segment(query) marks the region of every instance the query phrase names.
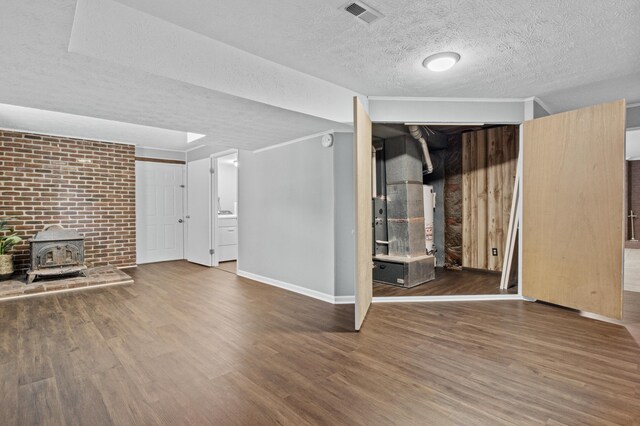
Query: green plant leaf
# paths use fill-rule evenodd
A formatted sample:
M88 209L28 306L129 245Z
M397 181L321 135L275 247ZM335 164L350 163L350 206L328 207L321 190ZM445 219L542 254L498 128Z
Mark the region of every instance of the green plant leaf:
M22 238L16 234L12 234L12 235L0 237L0 254L4 254L8 251L15 245L19 244L22 240Z

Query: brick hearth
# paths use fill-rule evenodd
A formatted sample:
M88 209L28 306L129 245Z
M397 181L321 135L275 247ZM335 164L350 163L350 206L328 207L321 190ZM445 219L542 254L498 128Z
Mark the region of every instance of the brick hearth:
M0 282L0 300L7 298L13 298L23 296L56 291L88 288L98 286L128 284L133 284L133 279L128 275L122 271L112 266L103 266L101 267L91 268L85 271L85 276L75 276L64 278L44 279L35 281L31 284L25 284L26 279L17 279Z

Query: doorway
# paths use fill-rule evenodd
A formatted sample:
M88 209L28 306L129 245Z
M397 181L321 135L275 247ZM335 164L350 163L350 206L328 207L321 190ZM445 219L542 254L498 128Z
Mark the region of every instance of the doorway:
M523 114L517 115L516 101L450 100L381 98L360 100L357 96L354 100L354 114L355 218L355 329L359 331L372 302L398 301L495 300L519 299L536 300L619 319L622 315L623 297L622 280L625 212L624 199L624 150L625 104L624 100L536 118L534 100L522 100ZM510 114L515 120L500 120L504 123L519 123L519 152L517 190L510 216L517 219L519 241L510 243L512 248L518 247L518 294L450 296L377 297L373 300L371 254L374 250L372 204L373 194L372 175L372 116L379 122L401 123L403 119L412 122L411 126L452 123L459 125L474 117L488 117L484 124ZM405 217L390 217L404 227L424 219L414 220L417 204L405 203ZM394 275L404 273L412 283L410 268L395 267ZM409 242L406 257L411 257L416 244ZM419 122L431 116L445 120L433 122ZM476 209L476 216L480 216L481 209ZM389 121L379 119L388 116Z
M373 223L373 297L377 299L409 297L517 295L517 267L511 267L505 285L500 288L512 207L519 149L519 126L494 124L448 125L412 125L388 123L372 123Z
M214 265L220 269L235 274L237 270L238 246L238 151L233 151L212 156L212 163L214 170L213 195L215 213L213 222L214 234Z
M182 161L162 160L146 161L136 160L136 196L137 264L184 259L184 212L185 167Z

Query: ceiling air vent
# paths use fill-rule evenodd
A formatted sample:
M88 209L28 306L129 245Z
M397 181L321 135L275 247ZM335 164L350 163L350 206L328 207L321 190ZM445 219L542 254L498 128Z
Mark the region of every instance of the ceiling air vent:
M377 20L383 16L383 15L367 5L359 1L355 2L350 2L343 6L343 9L360 19L369 24Z

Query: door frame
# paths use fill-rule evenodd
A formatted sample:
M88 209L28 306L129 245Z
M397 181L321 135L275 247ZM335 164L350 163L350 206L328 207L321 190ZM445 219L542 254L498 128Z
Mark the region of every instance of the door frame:
M186 227L185 216L187 199L186 196L186 184L187 178L186 165L186 161L182 160L164 159L158 159L146 157L136 157L135 161L136 167L145 163L163 164L166 166L179 166L181 173L181 203L182 201L181 218L184 221L180 224L182 227L182 256L178 259L174 260L184 260L186 257ZM139 232L138 228L141 226L140 217L138 213L139 203L138 199L137 170L136 171L136 232ZM142 264L160 262L165 260L140 262L140 242L137 238L136 249L136 264Z
M517 125L519 130L519 152L517 166L517 173L520 177L518 184L518 208L516 213L519 221L518 236L518 291L514 294L477 295L444 295L422 296L374 296L372 302L379 303L447 302L456 301L528 300L522 294L522 275L520 266L522 262L522 238L519 231L522 227L522 178L523 122L534 118L534 102L541 102L535 97L521 99L443 98L413 98L376 96L368 98L372 123L391 123L402 124L410 122L414 122L434 124L461 125L472 122L493 125ZM384 103L389 103L386 109Z
M214 252L212 259L212 267L216 267L219 266L219 253L218 240L216 237L218 226L218 210L217 206L218 188L218 167L217 160L222 157L235 153L239 156L239 149L228 149L210 155L211 167L213 171L212 176L212 185L211 192L212 196L211 201L211 213L212 217L211 224L211 239ZM239 214L237 221L238 234L239 236L240 229ZM240 178L239 167L238 168L238 183ZM239 194L239 183L237 189L237 199ZM239 265L239 252L238 257L236 265ZM238 202L238 211L240 208Z

